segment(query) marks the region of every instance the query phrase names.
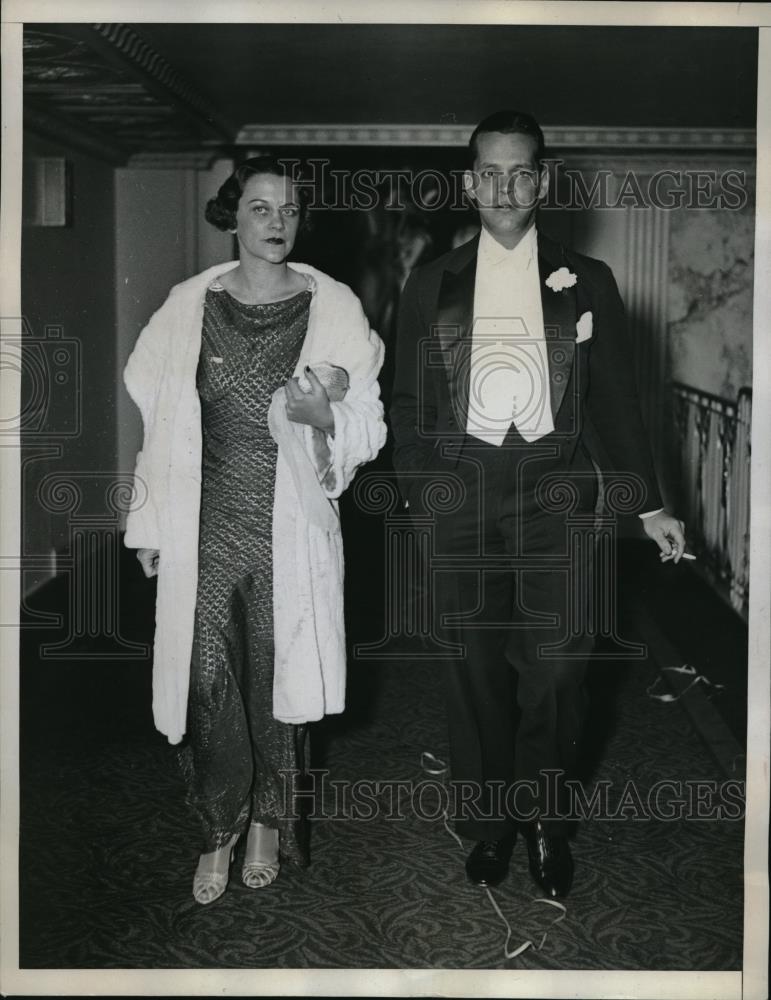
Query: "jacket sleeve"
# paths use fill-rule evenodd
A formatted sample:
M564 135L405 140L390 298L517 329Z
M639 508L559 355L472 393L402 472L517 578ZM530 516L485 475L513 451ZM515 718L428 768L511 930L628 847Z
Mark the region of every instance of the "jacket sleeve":
M430 324L425 317L420 294L420 270L412 272L405 285L399 304L395 372L390 411L390 419L394 439L393 462L397 475L422 471L434 450L435 439L426 437L425 431L435 430L437 419L437 407L431 382L427 377L422 360L425 345L431 333ZM402 484L402 492L406 494L408 490L405 479Z
M334 418L334 436L328 437L329 463L320 482L329 499L337 499L350 484L358 468L376 457L385 442L387 434L378 378L384 356L384 346L378 335L371 329L358 299L351 295L341 326L342 335L336 356L349 375L349 387L343 400L330 402ZM312 433L308 427L306 435Z
M589 418L599 437L612 471L629 473L636 477L641 487L642 499L635 512L653 511L663 507L648 436L642 417L635 377L633 347L628 331L624 306L611 270L603 264L603 273L597 297L598 312L595 341L590 356L589 381L586 403Z
M134 494L131 508L127 516L124 543L128 548L150 548L160 550L161 546L158 512L161 502L162 480L154 460L157 408L162 368L162 358L153 346L160 322L156 313L141 333L124 369L123 378L128 392L140 411L143 423L144 440L142 449L137 455L134 476Z

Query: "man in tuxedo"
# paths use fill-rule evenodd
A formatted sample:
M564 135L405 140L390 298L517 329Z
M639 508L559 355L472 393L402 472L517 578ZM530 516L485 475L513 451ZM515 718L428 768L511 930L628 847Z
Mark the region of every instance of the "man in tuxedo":
M449 484L454 494L434 509L435 545L430 576L439 630L462 649L462 655L449 657L443 671L453 786L463 789L456 830L476 842L465 863L469 879L478 885L496 885L506 876L518 827L525 834L532 877L548 896L565 896L572 882L573 862L565 834L564 781L574 770L585 708L583 682L593 640L589 629L565 629L569 615L587 614L590 597L569 583L581 574L565 572L566 560L586 558L567 551L567 516L595 511L599 468L608 486L614 473L622 476L648 536L659 545L661 559L679 561L685 548L683 524L663 509L638 402L623 307L612 273L604 263L565 249L536 230L536 209L549 191L542 130L529 114L503 110L481 121L469 140L472 169L464 173L464 188L480 213L481 235L412 272L401 298L391 416L395 468L410 512L421 516L431 482Z

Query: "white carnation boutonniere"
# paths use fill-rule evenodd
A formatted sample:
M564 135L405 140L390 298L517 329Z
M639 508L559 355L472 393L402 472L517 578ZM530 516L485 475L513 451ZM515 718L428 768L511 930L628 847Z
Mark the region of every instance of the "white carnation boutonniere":
M572 287L577 283L577 275L570 271L564 265L549 275L545 282L546 286L556 292Z

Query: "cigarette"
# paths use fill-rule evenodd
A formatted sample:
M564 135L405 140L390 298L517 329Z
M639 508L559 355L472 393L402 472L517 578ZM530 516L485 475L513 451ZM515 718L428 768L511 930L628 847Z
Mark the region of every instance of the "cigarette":
M684 559L691 560L696 560L696 556L690 553L686 552L685 551L682 555L683 560Z

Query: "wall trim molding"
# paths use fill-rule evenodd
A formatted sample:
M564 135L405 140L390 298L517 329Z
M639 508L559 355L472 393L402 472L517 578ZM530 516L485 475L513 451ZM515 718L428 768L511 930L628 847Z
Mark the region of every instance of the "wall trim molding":
M630 150L626 152L605 153L564 150L567 160L560 155L549 158L563 162L565 171L603 171L622 176L633 168L641 178L661 170L672 168L675 155L678 170L683 172L721 165L743 170L748 180L754 181L756 161L754 155L746 151L719 149L674 153L661 148L654 150ZM234 154L243 156L252 151L246 147L222 146L186 151L162 151L134 153L119 164L134 169L187 169L201 171L209 170L215 162L222 159L233 160Z
M344 145L367 146L465 146L474 125L380 124L277 124L263 125L254 123L244 126L237 135L236 145L278 145L325 146ZM717 129L683 128L554 126L544 128L547 147L559 149L595 150L645 150L653 152L674 149L753 153L756 148L755 129Z

